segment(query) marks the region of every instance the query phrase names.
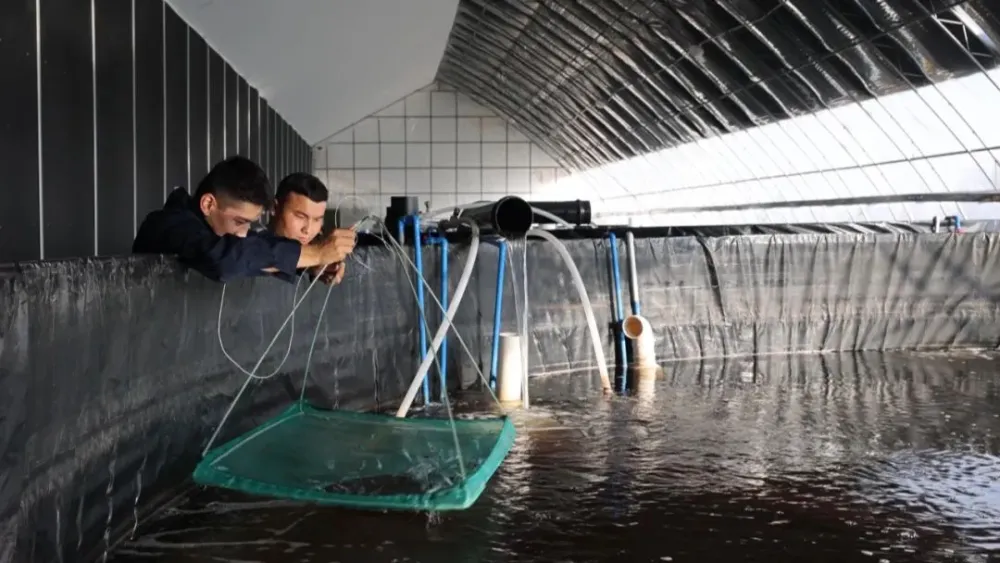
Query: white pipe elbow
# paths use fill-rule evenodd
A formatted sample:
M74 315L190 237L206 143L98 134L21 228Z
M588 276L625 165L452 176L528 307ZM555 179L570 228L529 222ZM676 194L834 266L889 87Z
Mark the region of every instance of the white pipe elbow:
M633 350L633 367L653 367L657 366L655 350L655 342L652 328L647 319L639 315L631 315L626 317L622 323L622 329L625 336L631 341Z

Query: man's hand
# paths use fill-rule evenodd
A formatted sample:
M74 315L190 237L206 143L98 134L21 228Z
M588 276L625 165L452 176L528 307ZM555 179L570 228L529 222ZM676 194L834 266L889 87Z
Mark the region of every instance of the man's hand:
M346 269L346 262L339 262L328 266L322 271L315 267L312 271L314 276L319 276L322 283L332 286L338 285L343 279Z
M321 247L320 266L339 263L343 262L354 250L356 239L356 235L354 231L350 229L335 229L327 239L323 242Z
M343 262L353 251L356 239L356 233L350 229L336 229L324 240L318 244L303 245L298 264L298 268L308 268L328 265Z

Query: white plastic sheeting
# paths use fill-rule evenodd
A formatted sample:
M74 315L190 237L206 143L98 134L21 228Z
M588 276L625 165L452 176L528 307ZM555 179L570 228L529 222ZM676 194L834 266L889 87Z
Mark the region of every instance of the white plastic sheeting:
M680 146L578 173L555 184L547 197L590 197L595 203L596 220L601 223L668 224L672 225L838 221L930 221L933 216L959 215L966 219L1000 218L1000 204L909 203L709 213L671 213L673 207L867 196L909 193L995 191L1000 174L1000 128L1000 71L990 71L796 118Z

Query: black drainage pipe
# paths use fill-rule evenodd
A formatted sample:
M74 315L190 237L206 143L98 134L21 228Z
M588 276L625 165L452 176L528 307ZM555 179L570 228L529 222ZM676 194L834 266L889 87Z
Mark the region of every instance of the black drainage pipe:
M473 220L482 228L489 228L498 234L508 238L524 238L532 225L538 223L554 223L554 220L535 213L534 208L554 215L573 225L589 224L591 220L591 209L589 201L543 202L528 202L518 196L506 196L493 203L463 210L460 216Z

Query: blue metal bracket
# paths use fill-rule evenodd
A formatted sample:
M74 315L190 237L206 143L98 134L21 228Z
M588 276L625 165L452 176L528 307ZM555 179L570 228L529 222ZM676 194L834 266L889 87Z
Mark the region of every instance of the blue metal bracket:
M613 292L612 297L615 315L614 324L614 332L619 352L620 362L618 366L620 391L625 392L627 388L627 346L622 324L625 318L624 307L621 285L620 262L616 234L612 232L608 234L613 285Z
M449 244L447 238L439 234L434 234L427 237L427 242L434 246L439 246L441 250L440 275L440 301L442 309L441 323L447 322L446 312L449 306ZM439 361L440 400L444 402L447 391L448 340L447 335L439 347Z
M495 390L497 377L499 351L499 342L502 323L503 297L504 292L505 274L509 244L505 239L496 239L488 241L496 245L499 251L498 254L497 277L495 293L494 320L493 326L491 363L489 379L490 388Z
M422 249L423 240L421 234L420 215L409 215L399 219L397 226L397 237L400 245L404 245L406 228L409 225L412 229L414 252L414 261L417 273L416 291L417 295L419 344L420 358L421 362L425 359L428 351L427 332L425 313L425 294L423 281L424 277ZM429 380L425 378L423 384L423 399L425 405L430 403Z

